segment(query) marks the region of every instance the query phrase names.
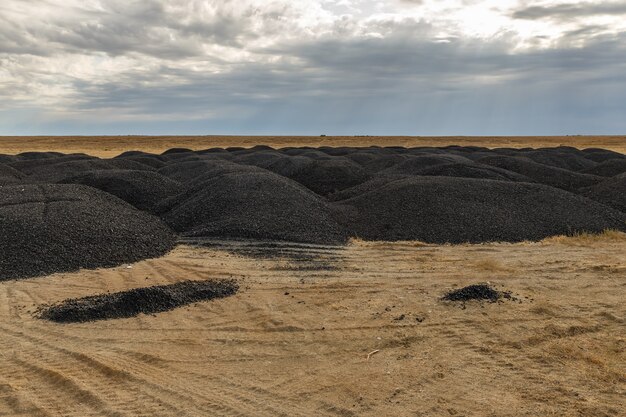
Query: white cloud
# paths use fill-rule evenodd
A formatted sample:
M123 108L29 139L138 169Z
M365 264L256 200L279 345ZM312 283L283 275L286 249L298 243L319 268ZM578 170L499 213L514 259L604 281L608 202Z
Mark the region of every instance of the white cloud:
M597 82L599 72L610 83L624 70L623 40L626 29L619 7L608 7L603 1L587 2L577 6L556 1L454 0L106 0L4 0L0 5L0 104L0 120L18 112L61 123L108 120L112 123L160 119L177 120L229 120L245 124L249 115L286 112L283 104L292 102L319 112L320 103L332 101L336 111L359 114L354 105L383 98L414 105L406 96L438 97L442 100L473 96L477 88L518 90L519 82L537 83L557 69L562 72L560 83ZM591 59L602 60L604 67L594 73Z

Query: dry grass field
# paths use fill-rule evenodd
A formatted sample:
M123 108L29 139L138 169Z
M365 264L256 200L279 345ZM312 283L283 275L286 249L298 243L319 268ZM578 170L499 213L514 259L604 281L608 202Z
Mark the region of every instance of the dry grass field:
M626 235L615 233L599 237L558 238L539 243L439 246L414 243L355 242L342 249L288 245L268 251L259 246L222 242L206 249L182 245L164 258L144 261L133 266L80 272L0 284L0 328L2 332L0 360L0 415L49 416L314 416L621 416L626 406ZM33 318L38 306L69 298L184 280L210 278L237 278L243 289L234 297L194 305L158 315L80 324L54 324ZM438 299L449 289L486 281L519 297L520 302L449 304Z
M82 152L99 157L112 157L129 150L140 150L152 153L160 153L170 148L179 147L197 150L215 147L226 147L233 146L250 147L260 144L271 146L275 148L306 146L403 146L407 147L422 146L446 146L451 145L470 146L481 146L490 148L503 147L521 148L530 147L553 147L564 145L579 148L603 148L626 153L626 136L558 136L536 137L466 137L462 136L448 137L392 136L326 136L322 137L300 136L135 136L43 137L0 137L0 153L15 154L27 151L56 151L66 153Z
M536 243L461 245L430 245L417 242L367 242L355 240L345 247L280 245L269 248L259 242L215 242L203 248L184 243L164 257L123 266L0 283L0 416L531 416L626 416L626 234L608 231L600 236L555 237ZM499 138L347 138L121 137L91 138L4 138L0 138L0 153L50 150L112 156L131 149L160 152L172 147L254 146L257 142L273 146L462 145L525 147L557 146L598 147L626 152L625 137ZM207 279L234 278L240 283L240 292L233 297L199 303L157 315L77 324L56 324L35 318L38 307L66 299L161 284ZM439 300L447 291L485 281L519 299L490 303L453 304Z

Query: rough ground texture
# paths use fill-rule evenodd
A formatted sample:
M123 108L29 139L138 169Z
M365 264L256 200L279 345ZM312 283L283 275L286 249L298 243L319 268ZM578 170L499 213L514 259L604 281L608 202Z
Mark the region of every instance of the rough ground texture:
M9 279L22 278L76 270L80 268L92 268L117 265L163 255L175 246L176 236L158 218L138 210L117 198L93 188L77 185L42 185L17 185L0 187L0 281Z
M239 242L223 242L219 249L179 247L164 257L140 262L129 269L125 266L0 283L0 375L0 415L15 416L171 417L242 416L348 416L597 417L622 417L626 404L626 372L624 278L626 271L626 241L580 241L575 238L555 242L437 246L411 243L362 242L338 248L282 243L273 257L270 249L256 243L269 257L234 256ZM59 303L63 300L157 285L167 285L188 279L201 280L237 278L243 290L231 297L198 303L158 314L69 325L37 319L34 314L40 305ZM467 302L465 308L439 299L447 290L487 281L496 288L510 290L524 302ZM333 267L322 270L308 268L312 257ZM244 242L245 249L253 251L252 242Z
M152 314L166 311L197 302L226 297L233 295L237 292L238 286L235 280L208 280L204 281L183 281L173 284L139 288L120 292L66 300L58 304L42 309L39 315L40 318L60 323L69 323L86 322L98 320L134 317L140 314Z

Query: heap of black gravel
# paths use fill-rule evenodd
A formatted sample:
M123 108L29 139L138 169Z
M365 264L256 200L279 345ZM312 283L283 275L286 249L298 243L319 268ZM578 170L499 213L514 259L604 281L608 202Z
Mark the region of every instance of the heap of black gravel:
M80 184L99 189L115 196L127 202L141 210L153 212L157 204L166 199L177 194L181 191L181 184L178 182L152 171L122 170L97 170L88 172L62 180L61 183L70 184Z
M38 314L39 318L60 323L76 323L92 321L133 317L142 314L153 314L170 310L197 302L232 296L238 291L239 287L235 280L208 280L206 281L185 281L174 284L141 288L120 292L66 300L59 304L43 308Z
M494 241L514 242L528 240L537 240L556 235L569 235L582 232L597 233L610 229L626 231L626 214L583 197L558 189L539 184L447 177L409 177L394 180L370 191L337 203L341 208L337 216L350 235L369 240L416 240L432 243L476 243Z
M626 173L607 179L599 184L592 187L584 188L580 190L580 194L588 198L604 204L626 213Z
M477 160L476 162L512 171L530 178L534 182L551 186L569 191L575 191L580 188L594 185L600 182L603 178L592 175L580 173L557 167L541 164L522 156L489 156Z
M510 292L501 292L494 289L487 284L476 284L468 286L459 289L453 290L445 294L441 299L445 301L460 302L464 302L476 300L479 301L496 302L504 297L509 299L512 298Z
M136 209L119 199L96 189L80 185L60 185L40 184L36 185L17 185L0 187L0 281L4 280L39 276L53 273L74 271L83 268L109 267L160 256L172 249L176 241L176 235L158 218Z
M332 217L332 211L327 202L312 192L291 180L257 168L258 171L229 173L211 178L164 202L161 207L161 217L175 230L189 237L206 237L268 239L306 243L336 244L345 243L347 236L343 230Z

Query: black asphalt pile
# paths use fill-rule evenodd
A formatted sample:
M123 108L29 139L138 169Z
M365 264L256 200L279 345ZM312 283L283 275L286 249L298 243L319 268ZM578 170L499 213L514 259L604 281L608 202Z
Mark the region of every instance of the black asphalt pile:
M117 159L105 160L94 158L65 161L62 159L57 163L51 163L55 160L47 160L48 163L42 165L30 167L27 172L31 181L39 182L52 183L58 182L81 173L99 170L141 170L154 171L154 168L128 159Z
M582 151L586 158L599 163L612 159L622 159L626 158L626 155L621 154L617 152L604 149L594 148L589 148Z
M303 185L314 192L320 195L327 195L363 183L369 179L369 174L358 164L346 158L340 157L321 159L312 159L308 157L300 156L293 157L285 157L268 166L267 169L280 175L291 179Z
M592 175L579 173L556 167L545 165L524 157L513 157L501 155L503 156L492 156L479 159L475 162L501 168L521 174L529 178L535 182L570 191L576 191L577 189L594 185L600 182L602 178Z
M621 175L608 179L595 186L582 189L581 190L580 194L588 198L604 204L626 213L626 173Z
M420 175L420 171L440 165L456 163L464 163L469 164L473 163L470 159L460 156L452 154L447 154L443 155L439 154L419 154L421 155L414 156L379 173L382 175L386 175L390 174L395 175L399 174L406 175Z
M158 173L176 181L183 183L191 182L202 176L211 176L228 170L235 171L233 170L243 171L254 168L249 166L235 164L231 162L220 159L206 159L198 161L190 161L171 163L164 167L158 170Z
M73 154L58 156L39 153L36 153L37 157L30 158L21 156L15 161L7 164L26 175L31 175L40 170L44 170L50 166L67 162L75 161L98 160L98 158L83 154ZM39 156L47 155L44 157L39 157ZM28 154L28 156L34 156L29 154Z
M533 181L526 176L510 171L496 167L474 163L452 163L448 164L437 165L417 171L416 174L423 176L440 176L483 179L488 179L504 181L531 182Z
M47 185L49 184L8 186L0 188L0 280L23 278L77 270L81 268L109 267L160 256L172 249L177 237L156 217L137 210L121 200L101 191L81 185Z
M621 174L626 173L626 158L624 159L612 159L601 162L594 166L594 167L583 170L581 173L596 175L606 177L613 177Z
M266 151L251 152L244 154L236 156L233 161L238 164L251 165L263 168L267 168L275 162L285 157L277 151L264 150Z
M232 173L213 178L167 201L163 204L161 217L175 230L186 236L197 237L245 238L278 240L307 243L338 244L347 241L346 234L333 218L330 207L319 196L290 180L269 172L254 172Z
M153 212L158 203L181 192L182 185L178 182L152 171L120 170L98 170L88 172L63 180L62 183L69 184L80 184L99 189L115 196L129 203L138 209L146 211Z
M13 184L21 182L24 176L21 172L7 165L0 163L0 185L6 185Z
M542 149L524 152L520 155L542 164L573 171L579 171L594 167L597 163L587 158L585 154L578 150L573 148L563 147L558 148Z
M153 314L167 311L198 302L228 297L237 293L239 287L235 280L209 280L205 281L185 281L174 284L141 288L120 292L67 300L56 305L45 307L39 311L38 318L60 323L79 323L92 321L135 317L140 314Z
M351 234L368 240L416 240L432 243L450 243L539 240L549 236L587 232L594 233L609 229L626 230L626 217L623 213L583 197L550 187L538 184L447 177L411 177L390 182L367 193L336 203L344 208L338 211L338 220Z
M487 284L475 284L454 290L447 293L442 297L442 300L447 301L456 302L481 301L485 301L493 303L498 301L503 298L509 299L513 298L510 292L501 292L493 288Z

